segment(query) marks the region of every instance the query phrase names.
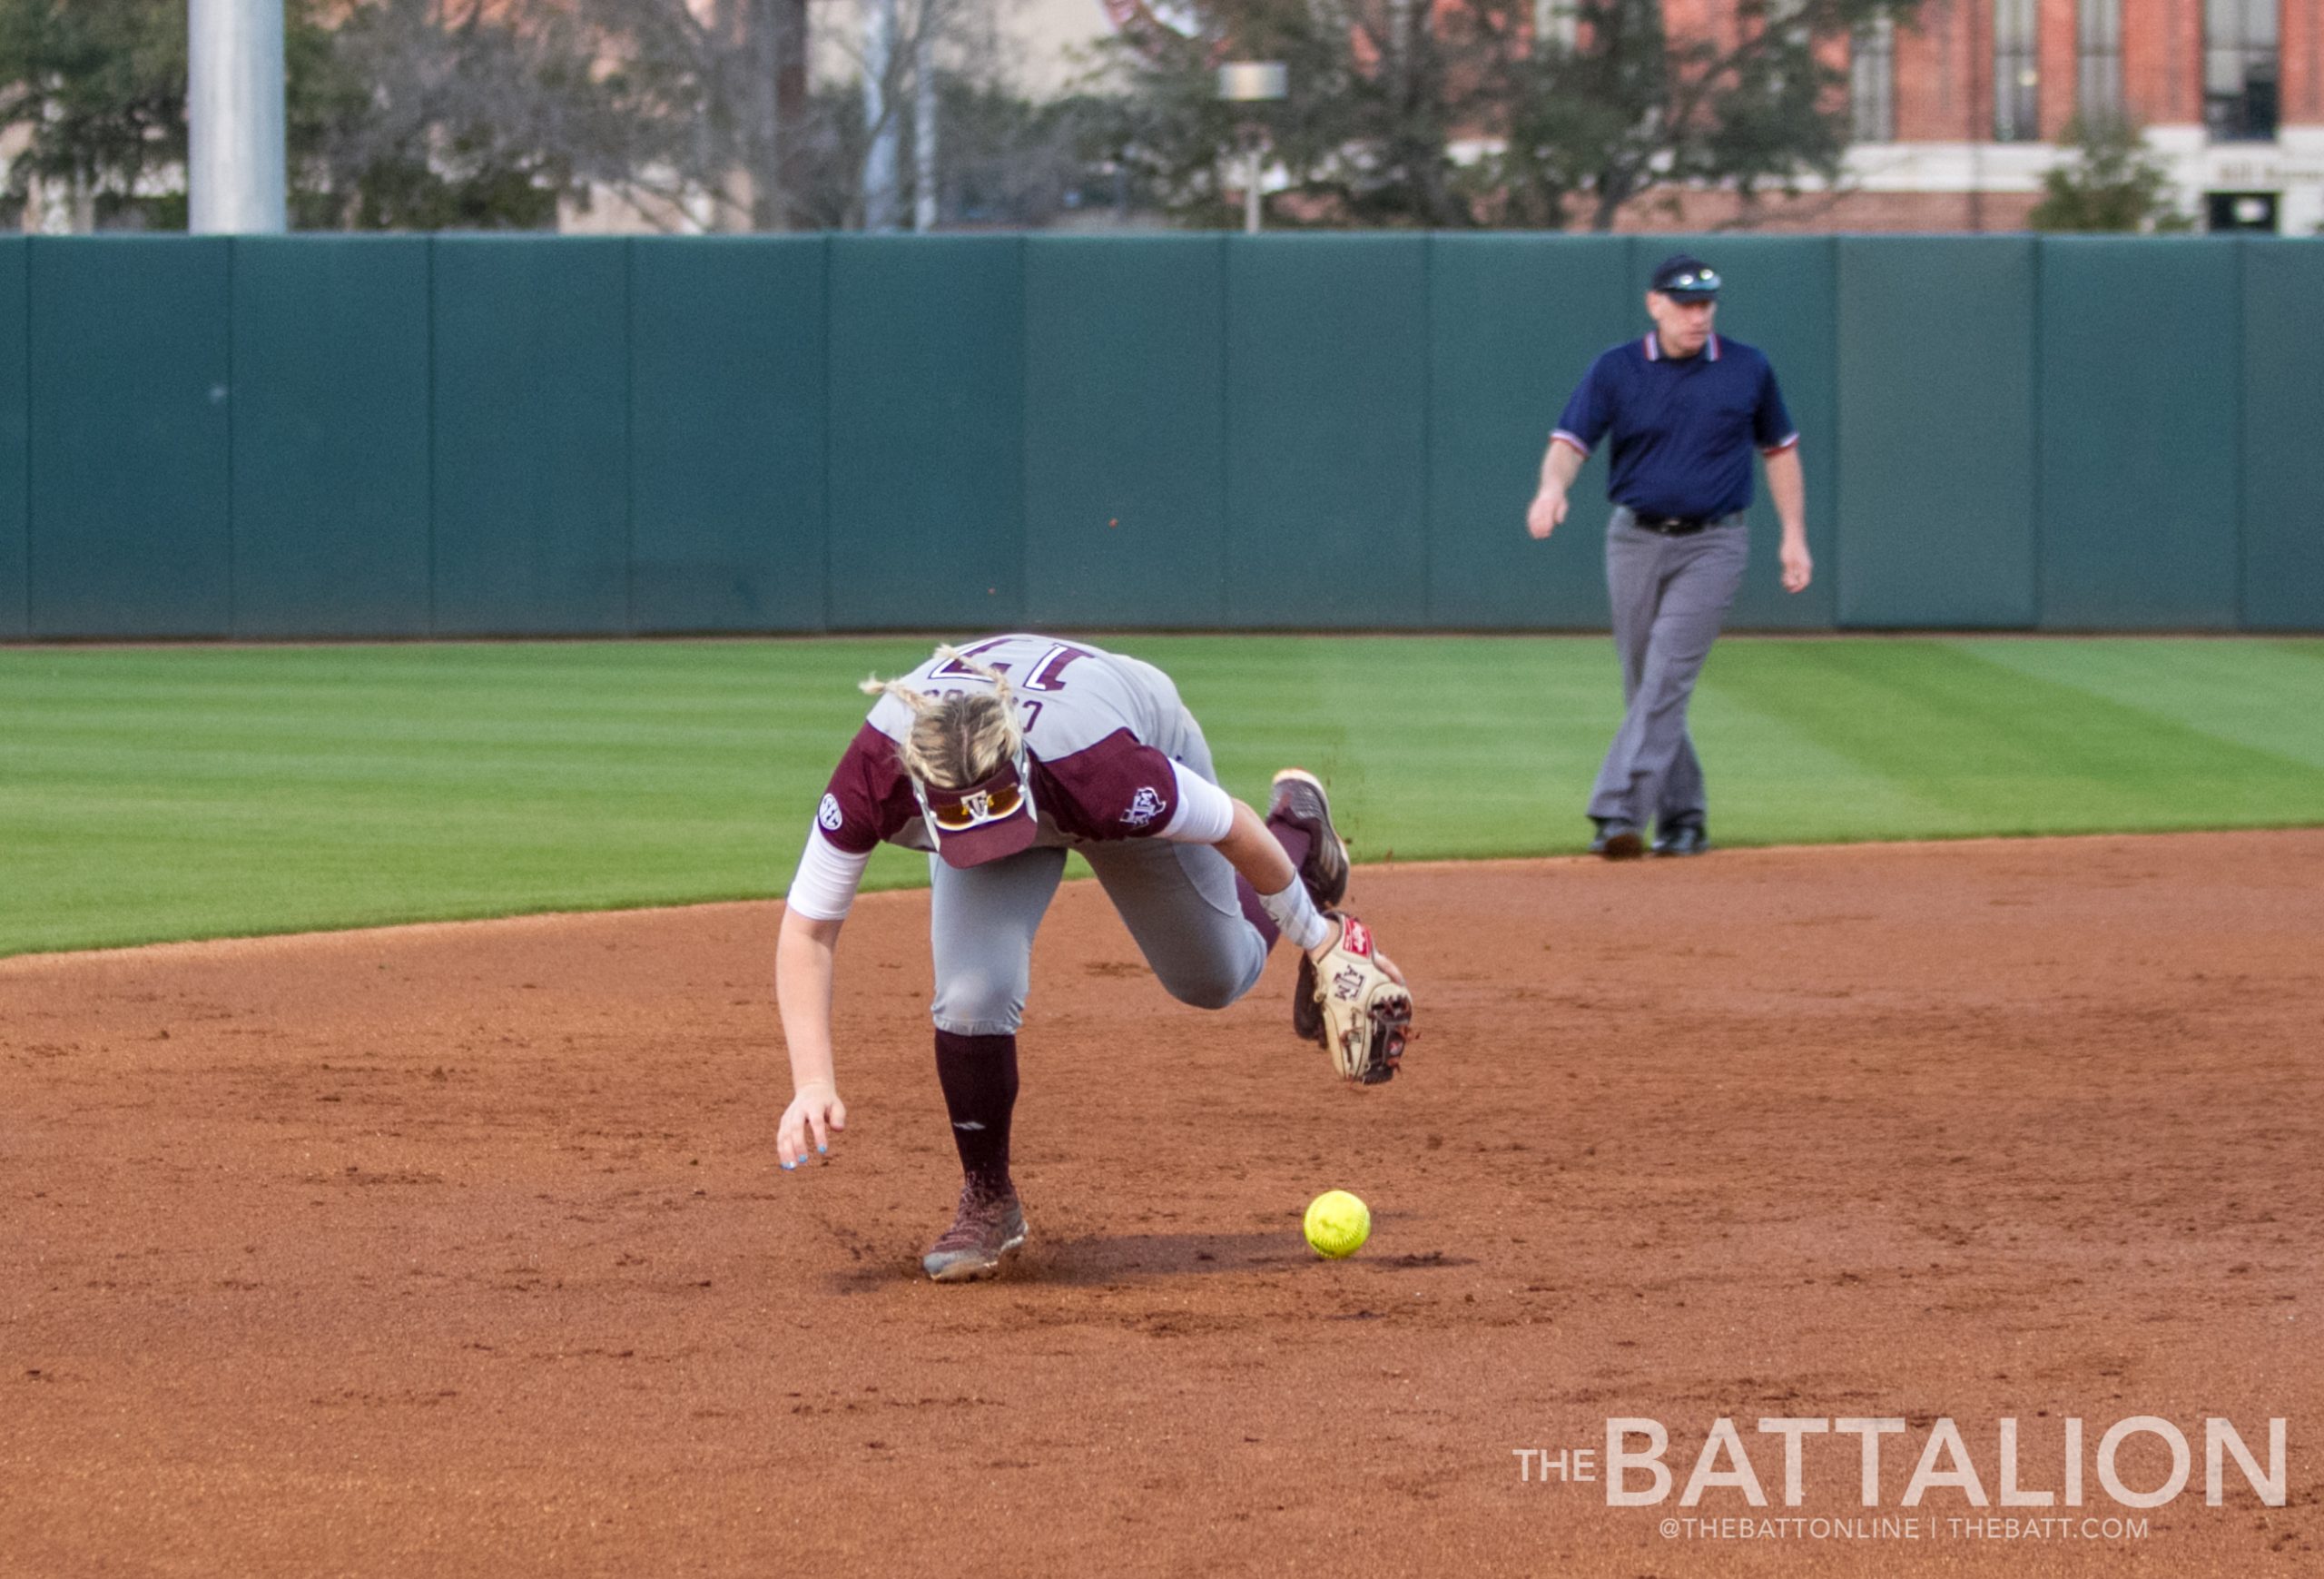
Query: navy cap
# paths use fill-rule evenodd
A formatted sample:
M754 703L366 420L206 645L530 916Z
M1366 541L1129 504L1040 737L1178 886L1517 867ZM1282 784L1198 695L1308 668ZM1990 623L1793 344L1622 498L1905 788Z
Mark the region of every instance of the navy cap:
M1689 255L1679 254L1667 259L1653 272L1650 288L1678 301L1691 302L1716 299L1722 282L1718 274L1708 265Z

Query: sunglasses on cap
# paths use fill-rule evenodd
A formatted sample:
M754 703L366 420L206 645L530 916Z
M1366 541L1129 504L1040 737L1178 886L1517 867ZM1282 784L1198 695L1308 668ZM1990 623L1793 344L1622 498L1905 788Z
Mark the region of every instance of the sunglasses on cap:
M932 789L913 778L912 789L931 829L940 838L945 834L961 834L985 824L1004 820L1030 806L1031 795L1025 755L1021 749L1007 763L976 785L960 790Z
M1713 270L1704 268L1682 271L1669 278L1657 288L1667 293L1680 292L1714 292L1720 289L1722 282L1719 275Z

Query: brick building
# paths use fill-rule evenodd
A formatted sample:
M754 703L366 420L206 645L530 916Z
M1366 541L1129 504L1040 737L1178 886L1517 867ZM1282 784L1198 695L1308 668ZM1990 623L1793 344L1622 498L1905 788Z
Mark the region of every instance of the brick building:
M1817 226L1856 229L2015 229L2037 199L2041 175L2058 159L2057 136L2080 108L2125 113L2146 126L2150 144L2171 168L2181 203L2201 225L2307 234L2324 227L2324 0L1927 0L1913 29L1873 28L1851 42L1849 56L1856 142L1849 155L1850 191L1791 206ZM1681 12L1732 0L1669 0L1674 27Z
M2179 204L2201 227L2308 234L2324 231L2324 0L1924 0L1914 27L1878 26L1827 44L1827 59L1848 71L1856 137L1838 188L1760 200L1748 223L1768 230L2002 231L2019 229L2040 196L2042 175L2060 161L2059 133L2082 108L2124 113L2145 126L2149 144L2171 171ZM1016 86L1038 98L1067 91L1087 64L1078 52L1128 18L1172 15L1171 0L1011 0L1001 34ZM1631 206L1618 221L1623 230L1701 229L1736 221L1738 204L1731 192L1664 191ZM1738 0L1662 0L1667 29L1676 37L1731 35ZM1533 6L1536 35L1573 37L1576 0L1519 0ZM567 228L635 229L639 217L612 203L567 219ZM854 40L860 25L846 6L823 15L830 39ZM846 75L843 50L826 64L832 75ZM1476 0L1423 0L1440 9Z
M1925 0L1913 28L1882 25L1830 44L1833 63L1849 67L1856 139L1840 190L1761 202L1753 222L1768 229L2005 230L2020 228L2040 194L2042 174L2060 160L2057 136L2080 107L2125 113L2146 126L2150 145L2170 167L2181 207L2201 225L2306 234L2324 229L2324 0ZM1671 229L1721 223L1736 216L1735 199L1718 192L1687 192L1639 204L1622 216L1621 229ZM1664 0L1666 25L1673 36L1719 36L1735 27L1737 0ZM1137 10L1137 0L1033 0L1044 33L1053 37L1099 23L1106 10ZM1571 35L1574 0L1535 0L1538 32Z
M1792 200L1763 200L1750 222L1766 229L1984 231L2020 229L2040 197L2042 176L2062 159L2057 139L2080 109L2125 114L2145 126L2148 144L2171 172L2181 208L2201 227L2307 234L2324 230L2324 0L1925 0L1912 28L1884 24L1829 45L1832 63L1847 66L1856 137L1841 187ZM1736 219L1738 204L1728 193L1662 194L1625 212L1620 228L1643 230L1714 225ZM1673 36L1720 36L1735 27L1737 0L1664 0L1665 25ZM1539 0L1545 29L1571 0Z

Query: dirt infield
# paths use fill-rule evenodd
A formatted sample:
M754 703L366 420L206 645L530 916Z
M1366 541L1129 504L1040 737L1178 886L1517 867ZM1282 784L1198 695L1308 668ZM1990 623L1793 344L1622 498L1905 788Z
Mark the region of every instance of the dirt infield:
M1286 960L1243 1005L1211 1016L1167 1002L1093 885L1068 885L1040 937L1017 1137L1032 1243L1004 1281L937 1288L913 1276L958 1179L928 1048L924 893L866 898L841 949L841 1076L853 1120L832 1163L784 1177L771 1136L788 1092L770 1000L775 905L528 920L0 962L0 1572L9 1574L2313 1574L2324 1570L2324 832L1751 853L1622 866L1577 861L1359 870L1354 896L1415 980L1424 1032L1393 1087L1351 1092L1285 1031ZM1529 1449L1603 1451L1609 1416L1660 1420L1676 1485L1658 1506L1608 1506L1605 1481L1542 1484ZM2187 1489L2143 1511L2101 1489L2100 1436L2139 1415L2170 1419L2191 1443ZM2229 1456L2221 1506L2206 1506L2204 1419L2227 1417L2265 1467L2269 1418L2289 1418L2288 1505L2267 1507ZM1786 1507L1783 1442L1759 1417L1898 1417L1863 1506L1857 1436L1805 1436L1801 1505ZM1354 1261L1321 1263L1298 1240L1301 1206L1332 1185L1366 1196L1378 1227ZM2060 1489L2066 1417L2083 1420L2084 1506L2002 1507L2001 1417L2020 1420L2019 1485ZM1729 1485L1679 1505L1707 1432L1731 1416L1769 1507ZM1943 1416L1955 1421L1987 1508L1955 1482L1905 1500ZM2133 1494L2165 1481L2165 1439L2134 1432L2114 1466Z

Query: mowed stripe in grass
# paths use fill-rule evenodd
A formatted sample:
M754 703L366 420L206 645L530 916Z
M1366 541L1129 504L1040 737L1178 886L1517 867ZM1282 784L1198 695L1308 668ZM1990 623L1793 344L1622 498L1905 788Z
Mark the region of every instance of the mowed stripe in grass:
M469 916L777 895L788 879L822 781L866 706L853 683L924 657L925 640L887 637L761 642L572 643L253 648L0 651L0 953ZM1729 638L1716 649L1694 708L1719 843L1741 844L2324 823L2324 640ZM1589 837L1581 807L1620 705L1611 646L1601 637L1123 637L1109 643L1169 670L1204 725L1227 787L1258 802L1275 768L1298 762L1324 775L1360 860L1572 853ZM869 875L872 887L924 882L924 859L884 849Z
M2212 640L1987 638L1728 642L1717 650L1697 707L1721 835L1736 843L1807 842L1979 834L2027 834L2271 825L2324 821L2324 677L2275 643ZM1723 764L1747 776L1729 784Z
M765 894L781 889L812 801L797 804L796 785L822 775L861 711L861 657L814 645L654 644L18 652L0 654L0 839L10 880L0 890L0 951ZM908 662L918 643L891 649Z

